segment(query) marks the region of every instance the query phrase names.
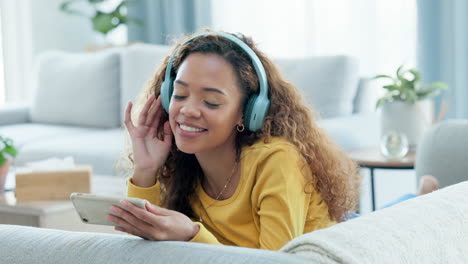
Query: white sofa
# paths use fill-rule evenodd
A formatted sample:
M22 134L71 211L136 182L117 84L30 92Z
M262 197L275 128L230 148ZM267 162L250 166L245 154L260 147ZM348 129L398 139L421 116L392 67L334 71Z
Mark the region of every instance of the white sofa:
M0 249L1 263L64 263L107 263L227 263L295 263L346 264L377 263L381 264L408 263L436 264L441 263L468 263L468 195L468 184L466 156L468 124L467 120L445 121L431 129L425 136L418 148L416 171L433 173L443 183L450 186L438 191L406 201L390 207L320 230L305 234L290 241L278 252L227 246L220 246L183 242L158 242L146 241L133 236L61 231L13 225L0 225L0 238L2 242ZM456 157L447 168L447 156ZM438 153L435 155L426 155L424 150L430 150L427 154Z
M468 182L463 182L430 194L412 199L391 207L320 230L300 236L287 243L279 252L228 246L221 246L184 242L154 242L131 236L63 231L11 225L0 225L0 236L2 243L0 250L1 262L13 264L20 263L102 263L221 263L225 264L246 263L288 263L303 264L307 263L328 264L347 264L378 263L382 264L407 263L466 263L468 259L468 227L465 222L468 217Z
M121 156L124 144L123 119L125 107L129 100L134 100L152 74L170 51L170 47L144 44L135 44L128 47L111 49L92 53L72 53L53 51L42 54L36 60L32 102L22 105L8 105L0 106L0 134L12 138L19 147L19 154L16 161L16 166L21 166L26 162L54 157L61 157L72 155L77 163L92 165L95 173L110 175L119 174L115 169L116 160ZM355 58L343 56L275 60L286 77L303 91L307 100L321 115L320 125L330 132L336 141L345 149L353 149L377 144L379 136L377 115L371 111L375 102L369 92L368 82L358 77L358 64Z

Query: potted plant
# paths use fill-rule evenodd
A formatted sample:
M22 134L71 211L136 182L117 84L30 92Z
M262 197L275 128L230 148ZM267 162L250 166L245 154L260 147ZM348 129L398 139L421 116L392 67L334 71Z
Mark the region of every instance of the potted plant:
M13 159L17 156L18 152L16 148L13 144L13 141L9 138L5 138L0 135L0 192L4 191L4 188L6 177Z
M104 7L109 7L108 3L112 4L116 1L102 0L69 0L61 2L59 9L68 14L80 16L88 18L92 24L93 30L101 34L106 39L109 33L123 24L134 23L141 26L142 24L138 19L132 18L127 15L127 5L136 1L126 0L121 0L116 6L109 8ZM82 6L83 2L87 3L87 6ZM105 40L109 43L109 39ZM80 2L81 6L75 4L79 4ZM77 5L73 8L71 7Z
M376 102L376 109L381 108L381 131L382 136L391 131L395 131L405 134L408 140L411 149L415 148L422 135L432 124L434 115L433 102L429 99L439 94L443 91L447 89L447 85L440 82L436 82L425 85L421 85L421 75L415 68L406 70L401 65L397 70L395 76L383 75L378 75L372 78L390 80L389 84L382 86L387 92Z

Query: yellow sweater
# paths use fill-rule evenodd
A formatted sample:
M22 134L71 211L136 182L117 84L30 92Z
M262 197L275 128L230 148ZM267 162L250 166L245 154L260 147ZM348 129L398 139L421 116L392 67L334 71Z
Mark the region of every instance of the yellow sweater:
M321 194L310 185L310 169L305 164L304 160L294 145L281 138L273 138L272 142L266 143L261 140L251 146L242 147L240 163L241 175L239 184L234 194L226 200L217 201L207 195L200 185L197 190L197 198L191 202L195 214L202 216L203 222L196 222L200 227L200 232L190 241L214 244L234 245L246 247L278 250L289 241L302 234L330 226L336 223L330 219L326 203L322 199ZM145 199L154 204L159 206L160 198L160 183L148 188L141 188L133 184L130 177L128 184L128 196Z

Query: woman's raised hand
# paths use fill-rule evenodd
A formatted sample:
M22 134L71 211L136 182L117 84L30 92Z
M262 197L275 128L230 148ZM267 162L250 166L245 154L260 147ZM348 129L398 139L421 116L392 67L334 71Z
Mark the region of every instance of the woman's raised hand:
M155 183L156 172L165 162L169 154L172 142L172 138L173 134L168 121L164 122L164 139L160 141L157 137L158 131L157 127L159 123L161 115L164 110L161 104L161 99L159 96L155 101L155 95L151 95L145 104L138 118L138 122L136 126L133 123L131 118L132 104L131 102L128 103L125 115L125 125L130 135L132 143L134 165L135 165L134 183L142 187L150 187L140 185L151 185ZM141 183L139 185L137 181Z

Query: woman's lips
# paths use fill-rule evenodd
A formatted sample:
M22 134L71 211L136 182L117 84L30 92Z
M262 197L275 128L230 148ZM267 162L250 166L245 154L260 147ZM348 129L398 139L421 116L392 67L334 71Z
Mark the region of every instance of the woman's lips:
M181 123L177 123L177 133L180 135L184 137L193 138L197 137L207 132L207 129L200 128L204 130L200 131L187 131L182 129L181 127ZM187 125L183 123L182 124L183 126L187 126L192 127L192 126ZM198 127L193 127L196 128Z

